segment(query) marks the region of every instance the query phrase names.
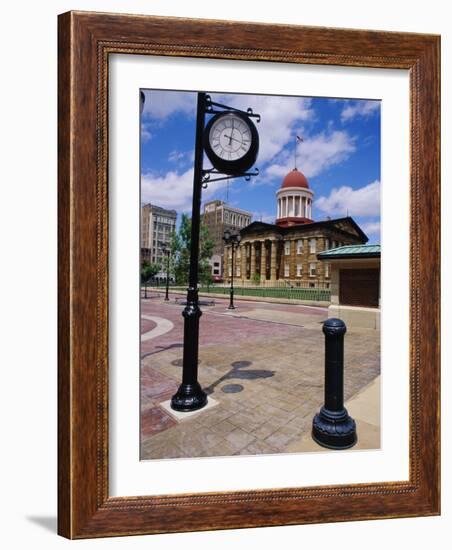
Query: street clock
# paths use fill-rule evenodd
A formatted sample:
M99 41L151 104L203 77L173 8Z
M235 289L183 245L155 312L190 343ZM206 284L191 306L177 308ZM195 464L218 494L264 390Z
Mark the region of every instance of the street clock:
M217 114L211 118L206 126L204 133L204 148L207 156L213 166L218 172L226 174L235 175L245 172L251 168L255 162L258 154L259 144L259 138L257 130L253 122L246 114L236 111L228 111L226 112Z

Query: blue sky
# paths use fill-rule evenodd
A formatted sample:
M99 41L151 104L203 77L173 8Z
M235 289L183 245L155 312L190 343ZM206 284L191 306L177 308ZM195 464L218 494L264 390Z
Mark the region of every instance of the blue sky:
M297 167L305 174L314 193L313 216L315 221L351 215L369 237L369 242L380 242L380 101L366 100L211 93L212 100L245 110L249 107L261 115L261 122L256 124L260 139L259 155L255 166L259 168L260 174L247 183L243 178L213 183L203 193L203 202L217 198L253 213L253 219L273 223L276 215L275 194L285 176L294 166L294 144L296 134L305 140L297 146ZM184 212L190 213L193 181L193 156L195 135L196 93L145 90L146 99L141 121L141 201L177 210L179 215Z

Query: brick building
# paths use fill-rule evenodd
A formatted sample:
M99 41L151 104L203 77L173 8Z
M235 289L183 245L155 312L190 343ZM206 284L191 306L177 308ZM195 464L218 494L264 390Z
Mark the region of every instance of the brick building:
M146 204L141 207L141 262L146 261L159 264L163 269L154 278L164 280L166 277L166 271L164 267L166 263L166 258L160 245L164 244L170 247L173 235L176 230L177 211L173 210L169 210L152 204Z
M313 192L309 187L306 177L295 168L284 179L280 188L277 192L277 216L275 224L266 223L255 221L240 231L241 239L240 247L237 251L234 269L234 279L245 284L266 284L271 285L281 281L292 286L330 288L331 268L329 261L319 261L317 255L326 250L349 244L363 244L369 240L351 216L314 222L312 215ZM230 249L225 249L226 262L225 277L230 278L232 274Z
M214 279L220 279L223 275L223 257L224 245L223 236L226 229L233 231L240 230L251 223L252 213L247 211L233 207L220 200L213 200L204 204L203 220L208 228L210 236L214 242L213 254L209 264L212 266L212 275Z

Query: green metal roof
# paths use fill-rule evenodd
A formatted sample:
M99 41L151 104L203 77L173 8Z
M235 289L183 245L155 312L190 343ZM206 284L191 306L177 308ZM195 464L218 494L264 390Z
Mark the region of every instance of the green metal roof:
M327 250L318 254L318 259L327 259L332 260L336 259L359 258L376 258L381 256L381 248L380 244L370 244L368 245L349 245Z

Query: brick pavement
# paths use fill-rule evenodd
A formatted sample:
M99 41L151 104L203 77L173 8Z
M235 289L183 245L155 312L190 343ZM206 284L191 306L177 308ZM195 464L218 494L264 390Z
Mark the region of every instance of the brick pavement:
M181 381L183 332L182 306L164 302L161 296L142 301L142 314L168 319L175 327L167 333L142 343L141 392L141 459L158 458L221 456L290 452L310 429L313 416L323 402L324 338L320 327L327 314L326 309L253 302L237 302L237 310L227 310L227 300L215 300L215 307L204 307L200 323L200 349L199 382L219 405L178 422L158 405L172 396ZM345 400L349 399L377 377L380 371L379 332L366 329L348 331L345 341ZM142 332L150 331L149 324L143 323Z

